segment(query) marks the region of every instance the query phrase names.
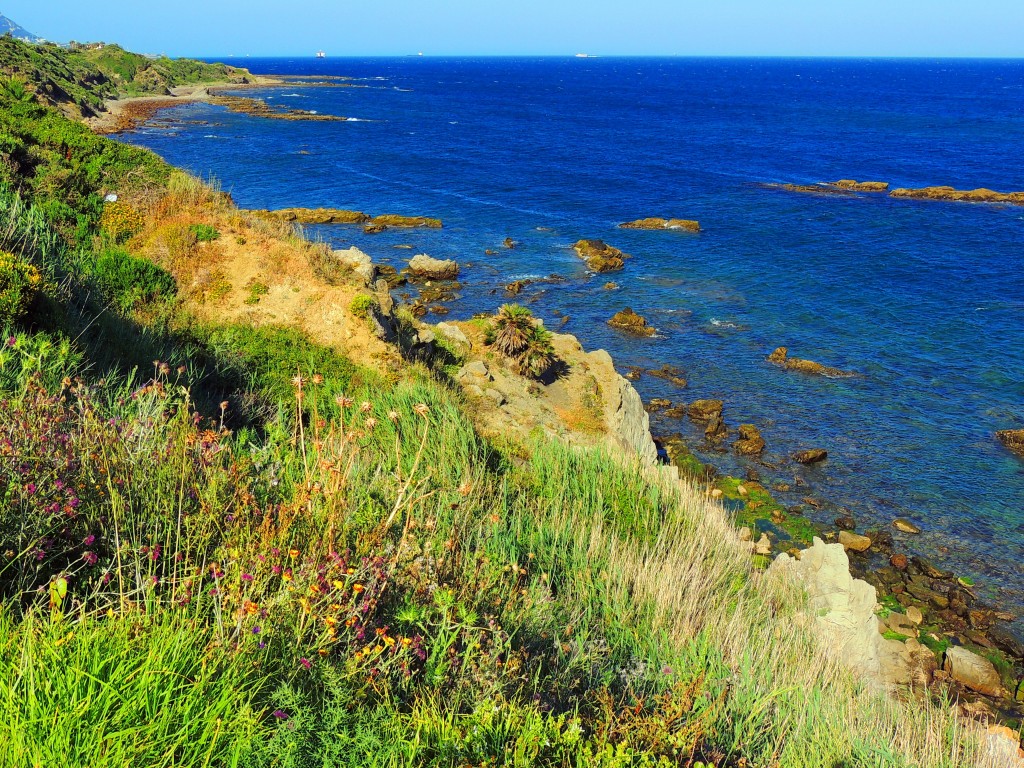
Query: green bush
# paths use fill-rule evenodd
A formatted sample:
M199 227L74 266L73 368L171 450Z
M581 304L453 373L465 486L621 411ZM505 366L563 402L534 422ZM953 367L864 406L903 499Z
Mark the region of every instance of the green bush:
M34 266L16 257L10 253L0 251L0 325L7 325L22 318L42 285L42 277L40 271Z
M220 235L219 231L211 225L205 224L195 224L190 226L190 230L195 237L197 242L211 242L218 239Z
M93 277L103 290L119 307L122 311L129 311L143 303L173 296L177 289L173 276L155 264L135 257L120 248L110 248L100 253L96 260L93 272Z
M102 230L117 242L122 242L141 230L144 223L141 213L127 202L116 201L104 205L100 221L100 226Z
M369 317L370 310L376 303L374 297L364 293L360 293L353 298L350 305L351 312L357 317L365 319Z
M258 304L261 298L269 293L269 285L256 280L252 280L247 286L248 294L245 300L245 304L250 305L254 305Z

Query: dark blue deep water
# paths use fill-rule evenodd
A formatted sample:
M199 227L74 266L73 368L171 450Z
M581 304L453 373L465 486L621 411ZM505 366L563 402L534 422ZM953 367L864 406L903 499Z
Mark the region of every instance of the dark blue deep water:
M552 328L568 313L567 328L591 348L606 347L622 367L671 363L686 369L690 384L683 393L648 375L635 384L644 397L722 398L728 424L758 424L780 469L759 468L766 481L807 482L781 498L790 505L810 495L828 502L810 516L828 522L844 509L856 517L861 530L905 515L924 527L924 535L901 543L981 581L991 601L1018 610L1024 602L1024 463L997 444L995 430L1024 426L1024 207L796 195L757 186L763 182L812 182L842 178L889 181L896 186L950 185L1024 191L1024 62L985 61L588 59L406 59L244 60L234 62L261 73L347 75L361 88L292 87L253 92L275 104L359 118L361 122L329 123L258 120L206 105L179 106L127 138L203 176L214 175L243 207L325 206L441 217L442 231L394 231L370 237L350 227L323 227L316 234L340 246L352 244L399 268L413 252L457 258L464 267L462 299L452 305L452 317L466 317L502 303L501 285L513 279L559 273L569 281L526 290L520 297ZM623 273L589 276L568 246L580 237L601 238L633 255ZM857 378L829 380L784 372L764 361L778 344L799 356L860 373ZM617 223L649 215L699 219L703 234L619 231ZM643 314L661 331L657 338L637 341L610 330L604 320L627 304ZM827 448L830 458L823 467L795 469L779 460L805 446ZM744 471L729 455L701 454L727 471ZM698 438L692 425L678 421L658 427ZM505 236L521 242L515 251L500 248ZM601 288L609 277L622 286L613 292Z

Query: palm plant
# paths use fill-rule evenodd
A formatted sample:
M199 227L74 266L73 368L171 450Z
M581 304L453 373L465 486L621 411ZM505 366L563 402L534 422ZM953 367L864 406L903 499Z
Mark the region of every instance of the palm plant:
M552 342L552 336L551 332L541 327L536 327L528 344L519 361L521 370L526 374L535 378L540 378L554 365L556 358Z
M535 326L532 314L530 310L517 304L506 304L500 308L494 322L494 347L500 354L512 358L517 358L525 352L535 331Z

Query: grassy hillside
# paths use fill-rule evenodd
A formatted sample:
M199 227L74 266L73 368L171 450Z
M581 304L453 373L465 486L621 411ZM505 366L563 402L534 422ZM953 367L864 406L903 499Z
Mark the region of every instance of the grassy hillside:
M71 50L52 44L32 45L12 37L0 37L0 75L26 83L40 102L58 107L71 116L92 116L102 111L104 100L120 96L155 95L166 94L169 88L192 83L243 82L250 76L246 70L219 64L208 64L189 59L150 58L129 52L115 45L96 47L81 47Z
M753 567L720 508L694 487L671 484L606 452L540 441L494 443L480 438L461 396L439 372L377 342L364 319L368 294L342 276L319 281L325 251L282 226L239 211L222 195L144 152L102 139L10 87L0 92L0 211L0 401L0 765L318 766L964 766L974 764L975 739L949 710L899 701L863 686L836 665L799 612L802 597ZM297 297L307 325L275 325L268 312Z

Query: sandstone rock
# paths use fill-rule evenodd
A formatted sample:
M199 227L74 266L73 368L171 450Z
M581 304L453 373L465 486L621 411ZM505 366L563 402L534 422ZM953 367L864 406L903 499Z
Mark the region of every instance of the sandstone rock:
M812 375L818 375L833 378L854 376L854 373L826 366L813 361L788 357L788 349L784 347L778 347L767 357L768 361L776 364L788 370L792 370Z
M957 646L952 646L946 650L943 665L943 669L950 674L955 681L981 694L998 698L1006 697L1007 693L1003 687L1001 679L992 662L964 648Z
M279 210L263 211L255 211L256 214L261 216L299 224L361 224L369 221L370 217L363 212L340 209L319 208L315 209L301 208L288 208Z
M906 611L906 616L911 623L916 626L922 624L924 619L922 611L916 606L909 606Z
M493 381L493 377L490 373L486 365L481 361L473 361L463 366L456 374L456 378L461 381L481 381L488 382Z
M363 234L378 234L384 232L388 228L384 225L378 224L367 224L363 229Z
M379 226L401 228L416 228L421 227L439 229L443 227L442 222L438 219L419 216L405 216L388 214L373 217L369 223L374 226Z
M847 666L871 679L877 679L880 671L879 651L882 639L878 632L875 613L876 589L866 582L852 577L849 570L849 558L840 544L827 544L815 536L812 547L802 551L799 561L785 554L778 556L768 571L790 576L803 584L809 596L808 613L814 617L827 640L834 644Z
M586 355L591 371L601 375L601 388L606 396L606 421L613 443L629 454L637 456L642 463L652 466L657 465L657 449L650 435L650 419L644 408L640 396L628 381L616 372L610 355L605 350L597 350Z
M750 528L746 526L739 528L738 537L740 541L744 542L748 542L752 541L752 533Z
M756 554L761 555L769 555L772 550L772 544L766 533L762 533L761 537L756 543L754 549Z
M1001 430L996 433L997 438L1002 442L1005 447L1019 456L1024 457L1024 429L1015 429L1013 430Z
M652 217L637 220L621 224L620 228L647 230L661 230L672 229L683 230L691 232L700 232L700 226L699 222L693 220L677 219L669 219Z
M793 459L799 463L806 464L811 464L818 463L825 460L828 455L826 450L822 449L809 449L797 452L793 455Z
M986 765L1012 766L1014 768L1019 768L1024 765L1024 751L1021 747L1020 736L1018 732L1006 726L1000 725L989 725L986 732L981 747L981 760L987 760Z
M854 518L848 515L838 517L834 520L834 524L841 530L853 531L856 527L856 522Z
M646 372L650 375L668 381L676 386L680 388L685 388L688 383L685 377L685 372L677 366L665 364L659 369L651 369Z
M654 413L668 409L672 406L671 400L664 398L654 398L649 401L645 407L645 410L649 413Z
M701 399L693 402L689 405L688 412L689 417L695 421L702 422L709 422L716 416L721 418L723 410L723 401L711 399Z
M645 318L636 313L631 308L627 307L614 315L611 319L607 321L609 326L635 335L648 337L652 336L656 333L656 329L649 325Z
M418 278L430 280L453 280L458 276L459 270L457 263L452 260L443 260L435 259L425 254L418 254L409 261L409 273Z
M618 284L614 282L606 282L603 286L603 290L615 290L619 288Z
M959 190L949 186L931 186L920 188L902 188L894 189L889 193L891 197L960 202L1001 203L1016 205L1024 205L1024 192L1017 192L1003 193L984 188L980 188L972 190Z
M838 542L847 550L851 550L857 552L863 552L869 549L872 543L871 539L866 536L861 535L848 531L844 530L839 533Z
M885 182L871 181L860 182L853 180L844 179L829 183L831 186L857 192L886 192L889 187L889 183Z
M484 395L492 401L495 405L499 407L503 405L507 402L505 397L499 390L492 388L488 388L484 390Z
M449 323L437 323L436 330L453 343L467 350L471 347L471 342L462 330L456 325Z
M719 441L725 439L728 434L727 427L721 415L721 414L712 416L705 429L705 438L711 441Z
M739 438L734 444L734 450L738 455L751 456L758 456L764 451L766 444L756 427L750 424L744 424L739 426Z
M372 285L377 273L370 256L357 248L353 247L347 249L333 251L333 255L342 266L349 269L361 279L365 285Z
M906 555L897 553L891 556L889 562L895 568L901 571L905 571L908 567L909 561Z
M406 278L400 274L392 265L378 265L376 269L378 276L385 280L391 289L406 284Z
M916 535L921 533L921 529L915 524L904 518L898 518L892 521L892 526L903 533L912 534Z
M573 247L577 254L584 260L591 271L599 273L614 271L622 269L624 265L624 261L628 255L598 239L581 239Z

